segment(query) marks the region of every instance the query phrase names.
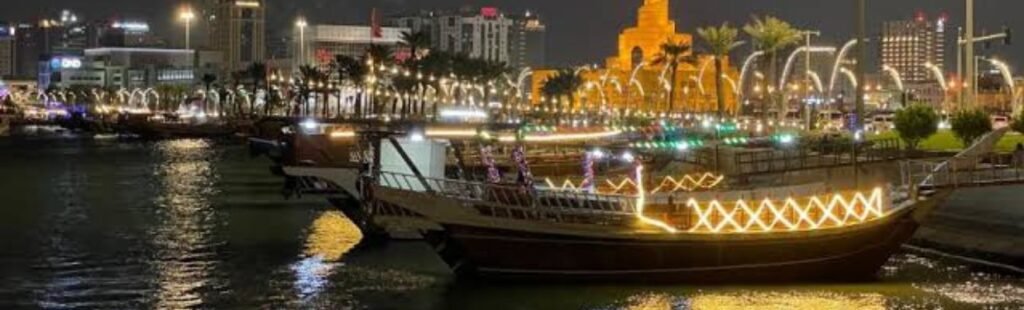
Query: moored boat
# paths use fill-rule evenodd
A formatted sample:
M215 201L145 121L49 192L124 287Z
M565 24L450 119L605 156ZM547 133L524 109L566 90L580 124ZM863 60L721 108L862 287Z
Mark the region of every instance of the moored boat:
M633 193L601 194L578 188L539 188L446 179L418 173L380 172L372 188L372 199L411 214L408 218L436 223L436 228L423 231L426 239L459 276L505 279L620 280L690 282L763 282L864 280L872 278L891 255L907 240L934 206L949 194L944 191L921 196L913 186L900 187L880 186L876 188L836 191L821 183L767 189L694 193L684 186L674 186L672 192L645 188L643 168L638 164Z

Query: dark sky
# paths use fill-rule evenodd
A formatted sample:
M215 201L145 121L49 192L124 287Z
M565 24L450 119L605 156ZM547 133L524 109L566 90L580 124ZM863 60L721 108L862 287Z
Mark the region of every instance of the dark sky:
M548 57L553 64L576 64L600 62L614 51L618 31L634 22L637 8L643 0L268 0L270 9L268 15L271 32L288 28L299 13L307 17L311 23L365 23L373 6L385 14L434 8L455 8L465 5L493 5L508 11L532 10L542 15L548 26ZM788 20L799 27L818 29L824 32L823 40L841 42L850 38L853 26L853 0L673 0L673 14L681 31L692 32L694 27L728 21L735 25L744 24L752 14L772 14ZM180 0L2 0L7 3L0 12L0 20L22 20L66 8L76 10L89 19L102 19L114 16L145 18L162 34L175 42L183 30L174 24L174 13L184 2ZM910 18L919 10L933 15L946 11L950 18L950 40L963 19L963 0L868 0L871 32L875 34L882 20ZM1024 30L1024 0L984 0L977 3L979 33L983 29L997 31L1005 25L1019 31ZM981 53L1007 59L1015 67L1024 68L1024 41L1012 47L998 47Z

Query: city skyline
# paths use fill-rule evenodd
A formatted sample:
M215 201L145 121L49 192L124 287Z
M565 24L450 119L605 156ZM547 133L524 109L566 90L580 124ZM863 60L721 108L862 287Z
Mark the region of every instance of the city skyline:
M529 10L541 15L548 28L548 56L550 65L559 66L602 62L605 55L614 51L616 42L608 39L636 18L633 8L641 1L596 0L583 3L579 0L550 2L532 0L518 1L502 0L482 1L448 0L411 1L397 0L342 1L301 0L297 1L269 1L268 27L268 38L286 35L296 16L303 16L312 22L327 24L364 24L368 22L371 8L378 8L384 16L430 9L456 9L462 6L495 6L507 12L520 12ZM753 1L743 0L725 0L712 2L672 1L672 14L679 24L679 29L689 31L699 26L729 22L734 25L743 25L753 15L771 14L790 21L797 27L821 30L824 34L820 39L833 45L851 37L853 28L852 1L823 3L792 0ZM172 13L186 2L169 1L159 4L155 11L151 4L115 0L103 1L110 6L82 6L78 1L64 0L49 0L41 4L22 7L11 7L0 14L0 20L21 21L54 13L66 8L80 12L87 19L105 19L117 16L126 19L141 18L153 25L154 31L164 37L173 45L183 36L183 29ZM886 2L869 1L869 32L873 37L879 35L883 21L912 18L918 11L933 16L945 12L949 18L949 27L959 27L963 22L963 2L959 0L914 0ZM1024 21L1015 21L1012 17L1013 8L1024 4L1002 0L977 3L978 31L996 32L1007 26L1013 29L1024 25ZM1010 65L1019 68L1021 64L1013 62L1013 55L1024 54L1024 46L1009 46L980 51L992 56L1010 59ZM599 16L587 12L622 12L622 14L603 14ZM742 54L749 52L749 47L740 49L736 52ZM201 30L192 33L202 40ZM849 5L851 9L842 11L841 5ZM586 40L580 40L580 34L587 34ZM836 14L822 14L823 11L834 11ZM948 35L955 36L955 30L951 30ZM196 28L205 27L198 22Z

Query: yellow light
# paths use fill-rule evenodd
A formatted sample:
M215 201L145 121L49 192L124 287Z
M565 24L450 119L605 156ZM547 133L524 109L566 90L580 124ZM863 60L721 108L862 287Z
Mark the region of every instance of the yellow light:
M690 233L740 233L767 233L785 231L801 231L843 227L859 224L880 218L885 216L883 200L884 194L882 188L877 188L868 195L856 193L849 197L837 193L825 200L818 197L812 197L804 204L791 197L779 203L766 199L758 203L739 200L734 203L733 207L730 211L717 199L705 204L692 199L685 204L696 212L697 224L690 229ZM763 217L770 217L769 221L764 221Z
M553 142L562 141L585 140L607 138L620 135L623 132L615 130L617 131L609 131L593 133L562 134L558 134L537 136L527 136L523 139L528 142ZM502 137L501 141L506 142L514 141L514 137ZM511 141L506 141L507 138L511 138Z
M235 5L239 7L245 7L256 8L260 7L260 3L257 1L246 1L238 0L240 1L235 1Z
M330 133L330 137L333 138L352 138L356 136L356 133L353 131L334 131Z
M651 191L651 195L663 191L665 192L672 193L681 191L690 192L700 189L711 189L718 186L724 179L724 175L715 175L711 173L706 173L698 178L695 178L688 175L679 180L669 176L664 179L663 180L658 187Z
M433 129L429 129L425 131L425 136L438 137L473 137L478 134L476 130L459 130Z
M663 222L649 218L644 215L644 211L646 202L646 194L643 185L643 165L638 165L636 169L637 182L637 191L638 193L636 201L636 216L641 222L661 228L670 233L677 233L678 231L676 228Z

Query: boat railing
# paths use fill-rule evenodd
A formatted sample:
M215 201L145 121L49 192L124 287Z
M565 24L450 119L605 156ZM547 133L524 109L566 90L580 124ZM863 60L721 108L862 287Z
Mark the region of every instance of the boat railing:
M600 215L633 215L636 211L635 198L626 196L594 194L582 192L554 191L545 191L530 189L515 185L494 184L447 179L430 178L398 173L381 172L379 180L380 186L406 191L426 193L475 204L486 205L493 210L492 214L508 214L510 210L527 211L535 211L542 210L547 212Z
M931 189L943 187L954 187L1007 183L1024 182L1024 173L1019 162L1015 162L1011 156L999 154L993 152L996 145L1008 130L1004 128L989 133L975 141L971 146L955 156L941 161L908 161L903 164L903 181L905 185L915 187L919 189Z
M1013 157L1008 154L1001 154L991 153L983 155L963 156L940 162L932 161L910 161L906 162L904 181L909 184L917 184L920 188L963 187L996 184L1024 182L1024 166L1020 163L1014 161Z

